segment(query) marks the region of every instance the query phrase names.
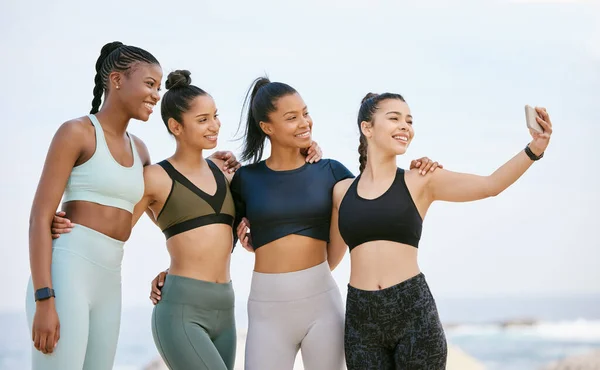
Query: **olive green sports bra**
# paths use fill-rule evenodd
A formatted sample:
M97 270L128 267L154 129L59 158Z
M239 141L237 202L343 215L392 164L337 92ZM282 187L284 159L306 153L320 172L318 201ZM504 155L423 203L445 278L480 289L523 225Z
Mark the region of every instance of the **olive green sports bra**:
M232 226L234 221L235 211L233 200L225 176L215 164L209 160L207 161L216 181L217 189L214 195L210 195L198 188L187 178L173 167L167 159L158 163L172 179L172 185L170 193L164 205L157 218L157 223L165 235L167 239L180 233L210 224L220 223Z

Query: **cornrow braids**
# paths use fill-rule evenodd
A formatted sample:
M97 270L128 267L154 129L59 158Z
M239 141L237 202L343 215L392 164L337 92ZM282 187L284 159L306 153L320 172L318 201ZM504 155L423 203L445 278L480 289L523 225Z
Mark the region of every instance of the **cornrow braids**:
M92 106L90 114L94 114L98 112L101 102L102 94L106 92L108 85L108 77L110 73L115 71L120 72L129 73L133 65L140 62L160 65L157 59L150 53L138 47L126 45L118 41L114 41L103 46L95 67L96 71L96 75L94 79L95 85L93 91L93 95Z

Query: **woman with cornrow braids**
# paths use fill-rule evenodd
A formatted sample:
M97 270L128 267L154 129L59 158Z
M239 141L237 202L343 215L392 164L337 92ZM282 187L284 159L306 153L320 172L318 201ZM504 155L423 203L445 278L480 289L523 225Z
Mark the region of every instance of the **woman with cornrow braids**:
M112 42L103 47L96 64L94 95L90 114L65 122L58 130L51 143L31 211L29 236L31 277L27 292L27 314L33 341L32 368L50 370L112 370L119 332L121 309L121 265L124 244L129 238L133 225L147 209L147 204L140 202L144 195L144 167L151 163L147 148L141 140L127 132L130 119L147 121L159 99L162 71L158 61L152 54L138 47ZM230 152L217 152L212 156L227 160L222 166L235 166L236 161ZM53 216L62 198L62 216L69 214L69 220ZM55 220L60 225L66 221L69 227L62 230L53 229ZM58 233L66 233L59 240ZM103 94L105 98L101 108Z
M158 93L162 77L162 69L154 56L141 48L125 45L120 42L111 42L104 46L97 61L92 108L89 115L73 119L62 124L52 140L31 209L29 236L31 276L26 297L27 314L33 341L32 370L112 370L119 332L121 309L121 264L124 244L131 234L133 209L144 193L143 167L150 163L148 150L142 141L127 132L130 119L147 121L160 98ZM66 211L76 225L69 234L52 241L51 225L55 211L62 200L62 211ZM103 93L105 100L100 110Z

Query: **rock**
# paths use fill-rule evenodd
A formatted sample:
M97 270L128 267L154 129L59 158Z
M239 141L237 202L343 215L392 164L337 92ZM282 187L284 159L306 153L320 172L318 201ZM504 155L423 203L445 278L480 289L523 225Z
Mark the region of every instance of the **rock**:
M517 327L528 326L532 326L537 324L537 321L532 319L528 319L524 318L525 319L518 319L501 322L500 325L502 328Z

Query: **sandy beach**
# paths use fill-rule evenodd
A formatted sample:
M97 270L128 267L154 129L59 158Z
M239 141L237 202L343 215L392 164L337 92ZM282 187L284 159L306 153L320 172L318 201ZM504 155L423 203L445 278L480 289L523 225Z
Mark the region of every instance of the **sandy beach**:
M483 370L484 366L458 348L451 345L449 345L447 370ZM244 370L244 352L246 335L243 332L238 334L237 350L235 370ZM146 366L143 370L169 370L166 366L160 358L159 358ZM301 355L299 352L293 370L304 370Z
M576 356L569 357L565 359L550 364L541 370L600 370L600 350L596 350L591 352Z

